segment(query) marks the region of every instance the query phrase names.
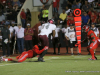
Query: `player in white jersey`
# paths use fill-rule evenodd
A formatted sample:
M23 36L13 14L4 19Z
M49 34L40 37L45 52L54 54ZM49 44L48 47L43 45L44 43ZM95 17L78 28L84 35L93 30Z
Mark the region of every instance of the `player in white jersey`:
M70 24L70 27L67 28L67 31L65 35L67 40L68 38L70 42L70 45L69 43L70 46L71 53L73 56L73 47L75 47L76 42L76 38L75 29L73 24ZM78 49L77 47L77 51L79 55Z
M93 23L92 22L91 27L90 29L94 31L95 35L99 38L99 31L97 27L95 27L95 23ZM94 55L96 50L96 48L94 51Z
M60 28L58 26L55 30L55 37L51 40L53 40L53 44L54 52L53 54L56 54L56 44L58 48L58 55L60 55L60 49L61 45L60 40L59 34L60 36L59 31L60 33Z
M62 33L62 36L66 43L66 50L67 50L66 54L68 54L68 49L69 39L65 37L65 35L67 32L68 26L66 24L65 27L61 29Z
M43 47L48 46L49 48L49 42L48 38L49 34L53 33L53 39L55 36L56 25L54 23L53 25L53 20L51 19L47 21L49 22L47 23L41 24L43 25L37 28L39 28L39 32L41 32L37 35L39 35L39 40L41 43L41 44ZM40 56L38 60L41 61L43 57L47 52L47 50L45 50Z
M47 22L49 23L41 24L43 25L38 27L40 32L38 35L39 35L39 40L41 41L43 48L45 46L49 46L48 39L49 33L50 35L53 31L53 37L55 37L55 33L56 25L51 23L53 22L51 19ZM47 44L46 45L46 43L47 43Z

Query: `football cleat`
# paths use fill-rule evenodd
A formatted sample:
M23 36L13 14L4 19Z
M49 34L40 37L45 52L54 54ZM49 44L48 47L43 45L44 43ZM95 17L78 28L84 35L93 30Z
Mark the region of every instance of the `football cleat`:
M88 60L97 60L94 58L88 58Z

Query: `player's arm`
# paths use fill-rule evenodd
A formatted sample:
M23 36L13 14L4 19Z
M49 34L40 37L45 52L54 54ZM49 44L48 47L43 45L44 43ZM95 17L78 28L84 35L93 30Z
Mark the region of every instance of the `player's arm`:
M40 54L45 50L49 49L48 48L46 45L42 50L39 50L39 48L34 48L34 49L37 55L38 54L39 55Z
M86 38L80 43L84 43L88 41L88 39Z
M55 36L55 30L51 31L53 32L53 39Z
M95 42L95 38L93 33L91 33L90 36L92 40L92 44L93 43Z

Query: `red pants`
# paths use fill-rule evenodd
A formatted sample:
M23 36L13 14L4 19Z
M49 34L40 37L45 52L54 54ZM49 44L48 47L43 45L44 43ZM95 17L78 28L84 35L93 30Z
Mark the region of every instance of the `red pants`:
M95 42L90 44L87 48L89 49L93 49L93 50L97 48L100 43L100 39L96 39L98 40L95 40Z
M22 62L25 61L28 56L28 52L23 52L22 54L16 57L18 60L18 62Z

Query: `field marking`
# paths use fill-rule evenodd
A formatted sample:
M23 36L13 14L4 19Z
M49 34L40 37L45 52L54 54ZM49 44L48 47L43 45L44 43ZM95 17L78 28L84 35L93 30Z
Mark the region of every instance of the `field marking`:
M12 65L21 64L23 63L13 63L11 64L12 63L8 64L0 65L1 66ZM22 62L25 63L29 63L27 62Z
M21 63L14 63L10 64L12 63L8 64L0 65L1 66L13 65L20 64L27 63L29 62L23 62ZM50 59L46 59L44 60L49 60L53 59L51 58ZM53 58L54 59L58 59L59 57L55 58ZM35 59L37 59L36 57ZM40 62L39 64L41 64ZM32 59L33 59L33 58L32 57ZM52 62L53 61L51 61L51 62Z

